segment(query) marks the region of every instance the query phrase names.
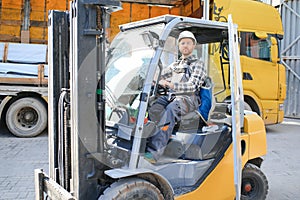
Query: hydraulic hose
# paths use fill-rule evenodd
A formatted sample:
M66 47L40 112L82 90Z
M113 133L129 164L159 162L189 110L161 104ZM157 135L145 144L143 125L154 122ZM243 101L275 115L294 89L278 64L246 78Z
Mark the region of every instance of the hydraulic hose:
M59 183L60 183L62 187L69 191L70 187L69 181L70 177L70 151L69 153L70 147L70 139L68 135L68 112L69 102L66 97L67 97L68 91L67 89L62 89L59 100L58 105L58 163Z

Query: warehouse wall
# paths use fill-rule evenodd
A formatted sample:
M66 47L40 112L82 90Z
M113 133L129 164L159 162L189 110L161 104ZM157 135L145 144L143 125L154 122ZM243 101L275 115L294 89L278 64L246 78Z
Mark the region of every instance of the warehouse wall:
M119 11L112 13L111 19L110 36L110 41L119 31L119 25L131 22L145 19L162 15L166 14L186 16L201 18L203 14L202 8L199 0L195 0L185 1L187 3L170 6L165 6L145 4L128 2L126 1L122 1L122 5L123 9Z
M299 26L300 22L300 0L289 0L281 3L281 13L284 30L285 33L281 48L282 55L282 61L286 67L287 73L287 98L285 102L285 117L291 117L300 118L300 30Z
M5 42L19 42L42 43L47 43L47 25L48 11L49 9L64 10L68 10L69 0L0 0L0 41ZM30 26L26 26L27 23Z
M181 15L182 13L181 7L177 7L171 8L165 7L151 6L147 4L125 3L123 1L122 5L123 9L114 13L112 13L111 17L110 38L111 36L110 41L119 31L119 25L131 22L145 19L165 14Z
M41 43L43 44L47 43L47 32L48 10L54 9L59 10L68 10L70 0L0 0L0 41L5 42ZM147 3L136 3L131 0L131 2L124 0L122 4L123 9L117 12L112 13L109 31L110 41L119 31L119 25L126 23L158 16L166 14L178 15L196 17L202 17L202 9L199 0L190 0L183 3L171 6L167 6L151 5ZM27 4L29 4L29 10L28 8Z

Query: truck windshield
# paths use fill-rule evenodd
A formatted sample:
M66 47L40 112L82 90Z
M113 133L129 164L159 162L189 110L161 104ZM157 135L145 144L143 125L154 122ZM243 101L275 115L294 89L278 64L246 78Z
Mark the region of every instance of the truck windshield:
M120 165L115 165L105 160L106 164L112 168L117 168L128 165L131 157L131 152L133 145L133 141L137 138L141 138L141 142L145 142L155 130L156 126L155 122L149 117L148 106L152 104L160 95L166 95L159 90L158 84L162 70L181 57L178 48L178 36L182 30L181 26L176 27L166 35L164 28L164 24L155 24L157 25L143 27L125 31L118 34L111 45L107 53L107 57L105 73L106 115L106 136L108 149L115 151L116 159L120 159ZM208 74L211 78L213 83L211 85L213 94L220 94L224 89L224 82L222 74L220 70L220 56L215 56L214 52L219 50L222 43L227 38L210 38L211 34L211 29L202 29L195 27L193 31L200 40L193 53L197 58L203 61ZM199 121L196 120L194 125L189 125L190 130L196 131L201 129L199 126ZM136 135L139 129L140 123L144 127L140 136ZM178 123L178 129L183 130L185 123ZM146 150L141 148L141 153ZM216 33L222 32L217 29Z

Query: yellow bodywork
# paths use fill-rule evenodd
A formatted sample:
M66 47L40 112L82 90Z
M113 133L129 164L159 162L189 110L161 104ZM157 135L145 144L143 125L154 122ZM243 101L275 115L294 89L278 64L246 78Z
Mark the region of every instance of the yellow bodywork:
M241 137L242 141L245 141L245 153L243 156L243 163L245 164L247 160L250 160L265 155L267 152L267 146L266 131L265 126L261 118L256 114L249 114L244 116L244 132ZM246 159L245 156L249 156Z
M240 0L214 0L216 8L221 10L220 15L227 18L228 14L232 14L233 22L238 24L238 31L247 31L251 32L254 31L263 32L282 35L284 33L280 16L277 10L270 5L258 1ZM215 12L213 20L217 17ZM224 20L224 18L220 18L220 21Z
M203 182L197 189L192 192L179 196L174 199L179 200L190 200L188 199L194 200L199 199L220 200L224 200L228 199L233 200L235 196L233 170L233 156L232 145L230 145L223 158L213 171L209 174Z
M282 122L284 113L283 110L283 103L285 98L286 88L285 69L283 65L279 63L279 57L275 58L273 56L278 55L278 46L275 38L271 38L273 42L271 47L272 49L271 53L275 53L275 49L277 52L273 55L272 61L267 61L243 55L240 57L242 72L251 75L252 79L248 79L243 80L244 95L247 97L248 101L253 101L256 105L259 113L260 112L265 124L273 124ZM253 33L260 38L266 38L268 34L272 34L283 35L284 33L280 16L277 10L271 6L258 1L240 0L214 0L214 13L211 19L218 21L227 21L227 16L231 13L234 23L238 24L238 30L241 34L242 32ZM225 92L229 96L231 92ZM228 91L230 87L227 84ZM229 83L227 79L225 83ZM229 72L226 70L225 74Z
M198 199L221 200L231 200L235 198L234 179L233 162L233 156L232 143L225 153L224 157L222 159L213 170L205 179L202 183L197 189L192 192L179 196L174 199L178 200L193 200ZM245 115L244 122L244 131L241 136L242 156L242 166L244 166L249 160L253 159L258 158L266 154L267 147L266 138L266 133L264 123L260 117L256 114Z
M257 59L250 58L246 56L241 56L241 62L242 70L245 72L251 73L253 80L243 80L244 95L252 98L256 102L258 107L262 114L261 116L266 124L272 124L283 121L283 110L280 105L281 104L283 105L284 100L286 96L286 88L285 69L283 65L278 63L274 63Z

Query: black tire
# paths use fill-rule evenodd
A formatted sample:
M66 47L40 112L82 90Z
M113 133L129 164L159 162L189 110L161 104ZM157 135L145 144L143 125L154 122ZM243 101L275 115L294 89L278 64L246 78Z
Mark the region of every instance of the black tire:
M253 111L251 107L248 103L244 101L244 109L249 111Z
M114 183L108 188L104 191L104 194L99 197L98 200L151 200L164 200L164 197L160 191L156 186L149 182L145 180L138 178L129 178L127 179L122 179L117 182Z
M253 164L247 163L249 164L246 164L242 172L241 200L265 200L268 193L269 188L267 179L263 172L260 169L260 168Z
M40 134L44 131L47 126L47 110L46 105L37 98L26 97L18 99L11 104L8 109L6 113L6 123L7 127L11 133L18 137L32 137L36 136Z

